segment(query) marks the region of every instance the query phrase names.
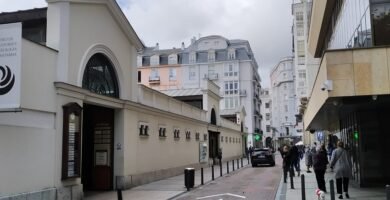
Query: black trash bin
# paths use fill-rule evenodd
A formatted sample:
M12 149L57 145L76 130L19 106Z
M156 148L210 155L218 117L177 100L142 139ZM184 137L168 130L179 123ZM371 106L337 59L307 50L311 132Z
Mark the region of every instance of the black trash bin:
M189 192L189 189L194 187L194 183L195 169L193 168L185 168L184 172L185 186Z

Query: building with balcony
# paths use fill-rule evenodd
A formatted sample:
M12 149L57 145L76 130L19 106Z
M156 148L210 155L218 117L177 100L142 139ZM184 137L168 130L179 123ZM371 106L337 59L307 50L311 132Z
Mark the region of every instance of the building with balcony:
M271 78L272 97L271 101L272 111L272 129L273 133L278 140L277 144L280 145L286 143L295 142L300 139L300 134L297 133L295 127L296 123L295 112L296 105L295 86L295 82L294 75L295 77L294 61L293 57L287 57L282 59L281 59L279 63L272 69L270 74Z
M185 167L199 168L210 164L220 148L223 152L223 159L236 159L243 155L244 137L240 125L220 117L220 105L219 88L213 83L208 82L203 89L203 110L185 103L143 85L137 83L137 53L145 47L116 2L111 0L47 0L48 6L44 8L5 13L0 13L0 127L0 199L20 199L79 200L90 191L94 192L129 188L171 176L182 174ZM153 76L147 79L155 84L164 81Z
M345 142L353 164L353 180L361 186L369 186L380 185L381 187L390 182L390 162L388 158L390 151L388 147L390 140L387 127L390 117L390 73L390 65L389 61L390 49L390 31L388 27L390 16L389 10L390 6L390 1L386 0L381 1L367 0L347 0L343 1L335 0L330 1L314 0L313 4L308 44L308 49L316 58L320 58L321 62L315 79L313 88L303 117L305 129L314 132L327 130L337 136L340 140ZM336 142L332 139L326 142Z
M210 80L220 87L220 99L221 116L239 124L243 123L244 129L248 130L247 146L253 146L253 133L259 133L261 127L260 102L260 78L258 72L258 66L248 41L244 40L229 40L221 36L213 35L195 39L194 37L187 48L183 42L181 48L165 49L160 49L158 44L154 47L145 48L138 57L138 79L140 83L181 100L183 99L188 102L192 101L190 97L178 97L185 93L195 93L200 91L203 80ZM241 112L243 106L248 116L244 119L239 119L237 113ZM151 81L151 77L157 81Z

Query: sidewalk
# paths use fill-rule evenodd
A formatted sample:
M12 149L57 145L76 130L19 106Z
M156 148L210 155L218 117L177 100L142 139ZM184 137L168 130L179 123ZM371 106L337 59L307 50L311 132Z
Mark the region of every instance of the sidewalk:
M124 200L163 200L172 199L186 192L187 190L184 185L184 168L183 170L183 174L173 177L157 181L122 191L122 195ZM109 192L101 192L94 194L90 194L83 199L87 200L117 200L117 191L111 191ZM212 175L211 166L204 169L204 185L212 180ZM194 188L201 185L201 169L195 171L195 184ZM214 168L214 175L215 179L220 178L220 168L217 164ZM223 162L223 167L222 171L223 177L227 172L227 167L226 162ZM248 161L244 157L243 162L244 168L248 166ZM229 172L232 173L233 171L232 164L229 160ZM237 169L237 160L234 160L234 164L235 172ZM242 169L241 164L241 160L239 160L240 170Z
M301 189L301 177L293 177L294 185L295 189L291 189L290 183L290 176L288 179L287 183L283 183L283 177L282 177L277 194L275 200L302 200ZM386 200L385 188L358 188L350 184L349 187L349 191L350 199L357 200ZM313 169L311 169L312 173L306 173L306 166L303 158L300 163L301 167L301 174L305 174L306 200L317 200L317 196L315 195L315 191L318 187ZM330 188L329 181L334 178L333 173L328 169L325 175L326 187L327 191L325 199L330 200ZM335 193L336 193L336 181L334 181ZM338 195L336 194L335 199L338 200ZM345 195L343 199L346 199Z

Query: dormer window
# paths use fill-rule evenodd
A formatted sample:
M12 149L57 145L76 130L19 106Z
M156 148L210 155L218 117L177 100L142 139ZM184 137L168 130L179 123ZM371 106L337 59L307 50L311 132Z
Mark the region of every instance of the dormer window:
M171 54L170 56L169 54L168 60L168 64L177 64L178 62L178 58L177 54Z
M159 61L160 59L159 55L153 55L151 58L150 63L152 66L159 65Z
M189 55L189 63L192 63L190 64L195 63L196 63L196 52L191 52Z
M208 61L210 62L214 62L215 60L215 50L209 50L208 53Z
M231 60L235 60L236 58L236 56L235 49L231 48L228 50L228 59Z

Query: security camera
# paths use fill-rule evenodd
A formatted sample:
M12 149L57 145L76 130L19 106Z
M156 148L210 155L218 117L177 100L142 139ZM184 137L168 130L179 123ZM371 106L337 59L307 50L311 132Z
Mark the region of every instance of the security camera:
M333 84L332 80L327 80L322 84L321 89L323 91L327 90L328 91L332 91L333 89Z
M326 89L325 85L324 84L321 88L322 91L325 91Z

